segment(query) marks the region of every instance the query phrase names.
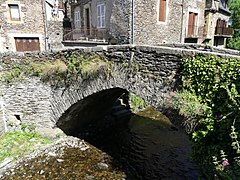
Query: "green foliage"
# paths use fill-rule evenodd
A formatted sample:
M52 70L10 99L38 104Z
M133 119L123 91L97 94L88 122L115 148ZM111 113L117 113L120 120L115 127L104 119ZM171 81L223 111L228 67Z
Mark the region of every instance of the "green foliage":
M69 76L73 77L78 78L79 76L84 79L88 79L91 76L97 76L99 72L101 69L105 69L105 72L107 76L111 65L109 64L105 61L99 56L95 55L96 56L88 56L76 55L75 53L71 53L73 54L67 55L66 60L67 70L67 74L68 78Z
M2 135L0 139L0 162L2 162L5 158L9 157L18 158L28 154L40 146L45 144L49 144L51 141L47 139L42 138L39 134L32 129L32 127L28 127L24 124L22 127L23 130L21 131L7 132ZM28 129L28 131L25 130Z
M230 26L234 29L234 33L232 37L229 41L228 43L228 47L233 49L240 50L240 0L230 0L229 3L230 10L232 14L231 15L232 25Z
M12 66L10 69L3 72L0 77L1 82L7 84L9 83L20 82L24 81L26 76L38 76L44 79L45 79L50 76L60 76L66 72L65 63L59 60L55 60L57 61L51 63L49 62L43 62L45 63L39 62L35 62L27 61L21 64L12 65Z
M233 150L236 150L233 156L234 156L233 160L231 162L226 158L227 156L223 150L220 151L220 154L221 160L217 160L219 159L215 156L213 156L213 163L215 167L215 177L217 177L223 179L236 179L240 177L240 146L239 142L237 138L239 137L237 135L238 133L234 131L236 130L234 126L231 126L232 133L231 131L230 136L232 139L232 146Z
M193 122L197 122L197 125L191 135L193 142L193 158L204 170L208 174L210 178L213 178L213 172L216 166L212 165L212 157L216 156L221 150L228 155L228 161L233 162L236 155L233 151L231 141L229 134L232 125L235 124L236 127L240 127L240 59L230 59L211 56L198 56L191 58L183 59L183 70L182 74L183 88L182 94L177 94L177 100L175 104L176 108L179 108L181 113ZM234 143L235 149L240 144ZM236 133L234 128L234 133L238 134L240 129ZM199 108L198 112L193 112ZM234 170L234 165L233 167L229 169ZM215 163L218 160L214 159Z
M209 114L210 109L207 105L207 104L202 102L196 94L189 91L183 89L183 90L175 92L170 92L168 98L165 99L163 105L167 108L172 108L176 110L178 110L179 114L184 117L184 119L183 124L187 132L190 133L194 131L198 123L202 118L207 116L207 114Z
M0 81L5 84L24 81L27 76L36 76L40 77L44 81L50 82L53 84L66 84L81 78L83 80L87 79L91 76L92 77L96 77L103 68L106 76L110 75L111 64L104 61L101 57L96 55L94 56L90 55L88 56L78 55L73 53L66 55L66 61L60 60L56 60L52 62L38 62L26 61L20 64L14 65L9 69L1 73L0 77Z
M135 113L139 111L140 110L142 110L147 107L147 103L140 97L132 93L129 94L130 100L130 106L133 112L135 112Z

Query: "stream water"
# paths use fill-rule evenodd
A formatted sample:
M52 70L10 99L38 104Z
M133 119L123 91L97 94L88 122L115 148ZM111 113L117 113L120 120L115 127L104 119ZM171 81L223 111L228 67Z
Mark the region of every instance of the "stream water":
M20 179L24 177L26 179L109 179L152 180L169 179L176 180L197 179L199 175L197 168L191 160L191 144L186 134L180 129L173 128L172 123L163 115L153 108L149 108L138 114L133 115L130 119L115 119L111 117L106 118L105 122L90 124L86 127L85 131L77 134L78 137L90 143L92 148L83 152L73 148L65 148L63 156L50 158L43 157L39 157L18 166L14 173L7 173L3 179ZM62 160L60 163L59 158Z

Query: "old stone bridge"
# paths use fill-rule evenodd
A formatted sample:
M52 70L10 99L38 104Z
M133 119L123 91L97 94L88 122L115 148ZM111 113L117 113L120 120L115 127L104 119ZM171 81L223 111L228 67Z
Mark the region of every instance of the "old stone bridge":
M156 107L161 107L161 101L168 92L178 87L180 82L181 68L180 62L182 58L199 54L207 56L214 54L223 57L228 56L235 57L239 57L239 52L220 49L197 45L170 44L162 46L110 46L80 49L71 49L54 52L28 53L6 53L0 55L0 60L1 76L8 69L15 65L25 62L24 60L38 61L42 62L49 61L54 61L60 59L64 60L70 54L80 55L85 54L97 55L103 57L106 61L111 62L110 75L106 75L106 72L100 73L96 76L71 82L68 86L54 86L48 82L43 82L40 77L33 76L21 81L7 83L1 82L0 91L0 134L9 129L16 120L26 123L34 124L39 127L53 127L57 126L63 129L66 133L70 133L80 128L82 124L97 120L104 115L118 98L125 93L129 92L134 93L142 98L149 104Z

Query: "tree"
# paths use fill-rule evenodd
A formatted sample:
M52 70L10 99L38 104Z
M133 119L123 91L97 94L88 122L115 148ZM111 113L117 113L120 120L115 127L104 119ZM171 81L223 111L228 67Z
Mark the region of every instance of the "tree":
M230 0L229 3L230 11L232 12L231 17L232 23L231 27L234 29L234 33L231 39L230 39L228 43L228 47L232 49L240 50L240 0Z

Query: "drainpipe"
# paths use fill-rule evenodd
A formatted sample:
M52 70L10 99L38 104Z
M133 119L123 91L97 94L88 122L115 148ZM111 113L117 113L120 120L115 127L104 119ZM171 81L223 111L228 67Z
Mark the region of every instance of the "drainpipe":
M184 18L183 20L184 14L184 0L182 0L182 5L181 3L182 8L181 19L181 26L180 39L180 43L182 43L183 33L183 28L184 30L183 24L184 26L183 22Z
M132 43L131 41L133 47L134 45L134 0L132 0L132 28L131 32L132 36Z
M48 51L48 33L47 30L48 32L47 25L48 25L47 22L47 15L46 4L46 0L43 0L42 3L43 10L43 14L44 28L44 32L45 46L45 51Z

